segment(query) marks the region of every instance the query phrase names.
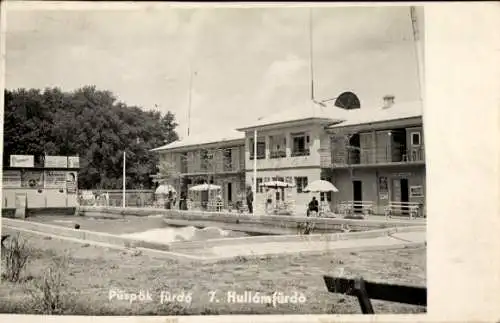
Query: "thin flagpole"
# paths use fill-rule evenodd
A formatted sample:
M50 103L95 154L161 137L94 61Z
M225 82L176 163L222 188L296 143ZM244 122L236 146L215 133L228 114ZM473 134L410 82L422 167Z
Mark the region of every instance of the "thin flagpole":
M124 209L126 206L126 153L124 150L123 155L123 187L122 200L123 198L122 205Z
M312 27L313 29L312 22L312 8L309 8L309 45L310 65L310 83L311 81L310 90L311 99L314 103L315 101L314 76L313 55L313 36Z
M254 149L253 172L253 177L254 181L253 190L253 208L252 208L254 212L253 212L255 215L255 205L257 190L257 131L255 128L254 133Z
M416 7L412 6L410 8L410 14L412 25L413 36L415 48L415 52L417 60L417 70L419 81L419 88L420 100L423 101L424 78L423 55L423 50L421 44L421 33L419 29L419 24L421 22L418 16Z
M192 95L192 90L193 76L192 67L190 64L190 69L189 76L190 74L189 83L188 104L188 119L187 136L191 135L190 134L190 129L191 113Z

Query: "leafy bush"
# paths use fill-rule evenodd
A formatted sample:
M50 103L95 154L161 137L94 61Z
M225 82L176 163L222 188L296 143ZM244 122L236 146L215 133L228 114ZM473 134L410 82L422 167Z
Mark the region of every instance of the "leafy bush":
M17 282L20 280L21 274L25 269L29 259L32 255L32 251L20 237L21 236L17 235L10 238L10 243L2 250L2 254L4 259L4 265L5 271L2 276L6 279L12 282Z
M37 313L50 315L57 314L61 314L68 309L70 302L70 296L67 292L66 287L66 283L64 278L68 265L67 258L57 259L57 257L53 264L43 273L43 276L35 280L32 288L28 290L33 302L32 306Z

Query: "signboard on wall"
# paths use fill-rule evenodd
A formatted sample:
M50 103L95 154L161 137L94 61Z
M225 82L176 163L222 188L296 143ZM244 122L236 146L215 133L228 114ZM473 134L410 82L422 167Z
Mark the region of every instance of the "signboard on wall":
M79 157L71 156L66 158L68 158L68 168L79 168Z
M405 172L403 173L393 173L392 176L394 177L403 178L407 178L412 176L412 173L410 172Z
M71 171L66 173L66 185L67 193L74 194L76 194L77 190L77 172L75 171Z
M47 168L67 168L68 166L68 157L64 156L45 156L44 159L44 166Z
M3 179L2 184L4 188L21 188L21 171L17 170L7 170L3 171Z
M379 198L382 200L384 200L389 198L388 183L388 178L384 176L380 177L379 178Z
M423 197L424 195L424 193L423 186L419 185L421 186L411 186L410 189L410 196L413 197Z
M11 155L10 158L10 166L13 167L28 167L33 168L34 166L34 156L32 155Z
M43 188L43 172L41 171L23 171L21 177L21 183L23 188Z
M64 171L45 171L44 178L44 187L47 188L65 188L66 184L66 172Z

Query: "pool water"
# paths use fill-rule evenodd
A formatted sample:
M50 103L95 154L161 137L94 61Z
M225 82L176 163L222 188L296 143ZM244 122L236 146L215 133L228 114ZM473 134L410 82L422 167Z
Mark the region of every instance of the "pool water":
M225 230L215 227L198 228L191 226L185 227L168 227L153 229L145 231L126 234L120 236L141 240L155 242L167 243L185 241L203 241L213 239L244 237L249 236L249 235L243 232L232 231L230 230Z

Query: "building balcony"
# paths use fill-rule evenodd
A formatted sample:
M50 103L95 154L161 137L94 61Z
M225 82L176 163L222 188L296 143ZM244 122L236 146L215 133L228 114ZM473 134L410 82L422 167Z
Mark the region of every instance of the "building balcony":
M282 158L286 158L286 150L273 150L275 151L270 151L270 157L271 159Z
M257 160L261 159L265 159L266 155L265 157L265 152L261 152L263 153L258 153L257 156ZM250 156L250 160L253 160L254 159L254 155L252 153Z
M292 150L291 157L310 156L310 150L308 149L302 149L300 150Z
M425 163L425 151L423 146L408 149L398 148L400 147L368 149L356 149L356 148L339 152L332 152L332 160L331 164L335 168L358 166L380 165L387 164L385 165L404 164L421 164Z

